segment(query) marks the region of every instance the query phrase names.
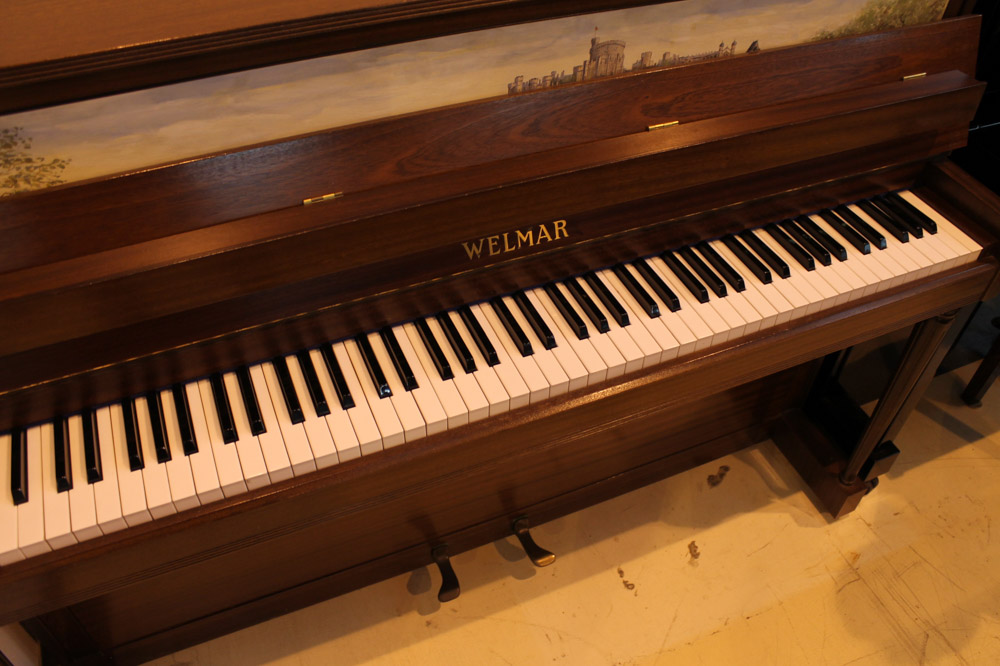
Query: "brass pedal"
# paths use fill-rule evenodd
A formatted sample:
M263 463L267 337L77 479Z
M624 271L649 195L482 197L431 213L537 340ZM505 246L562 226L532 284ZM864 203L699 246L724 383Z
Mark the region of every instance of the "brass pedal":
M441 586L437 595L440 602L444 603L456 599L460 594L460 587L458 579L450 561L447 545L442 545L435 547L432 551L432 558L437 565L441 574L442 580Z
M554 562L556 558L555 554L548 550L541 547L535 542L530 533L530 527L528 519L522 516L514 520L512 527L514 532L530 560L535 566L542 567L550 565Z

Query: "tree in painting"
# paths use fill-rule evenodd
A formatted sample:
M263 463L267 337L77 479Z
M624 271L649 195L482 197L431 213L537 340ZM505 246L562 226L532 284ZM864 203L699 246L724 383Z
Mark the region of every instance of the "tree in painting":
M869 0L854 19L834 30L823 30L814 38L819 40L854 35L927 23L940 19L948 0Z
M64 182L61 177L63 171L69 163L67 159L38 157L31 154L31 139L24 136L20 127L0 128L0 197L51 186Z

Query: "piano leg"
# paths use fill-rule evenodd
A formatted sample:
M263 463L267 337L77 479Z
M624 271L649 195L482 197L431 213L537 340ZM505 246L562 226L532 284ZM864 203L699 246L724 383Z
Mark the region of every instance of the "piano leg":
M895 437L926 388L942 358L950 346L959 327L952 327L958 311L952 311L920 322L914 326L897 369L853 446L848 448L806 415L807 411L794 410L784 413L773 427L772 438L814 493L817 507L838 518L852 511L877 482L877 478L861 478L861 471L879 445Z

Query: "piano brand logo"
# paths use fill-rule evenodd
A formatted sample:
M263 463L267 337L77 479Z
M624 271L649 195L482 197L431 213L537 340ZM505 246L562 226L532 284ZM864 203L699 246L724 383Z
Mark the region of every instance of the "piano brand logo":
M567 220L558 220L548 224L541 224L522 230L513 231L481 238L475 241L461 243L470 261L484 256L494 256L515 251L523 247L530 247L568 237Z

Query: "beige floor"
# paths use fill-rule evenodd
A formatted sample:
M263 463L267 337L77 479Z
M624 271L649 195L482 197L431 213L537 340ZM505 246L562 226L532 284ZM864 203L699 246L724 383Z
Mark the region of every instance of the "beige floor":
M956 397L972 366L937 378L899 439L904 452L889 475L853 515L831 524L815 510L794 471L769 442L535 529L538 542L558 553L558 562L546 569L533 568L511 538L453 558L463 589L460 599L441 606L436 599L437 570L422 569L157 660L156 664L572 664L971 664L1000 664L1000 387L991 392L980 410L962 407Z

